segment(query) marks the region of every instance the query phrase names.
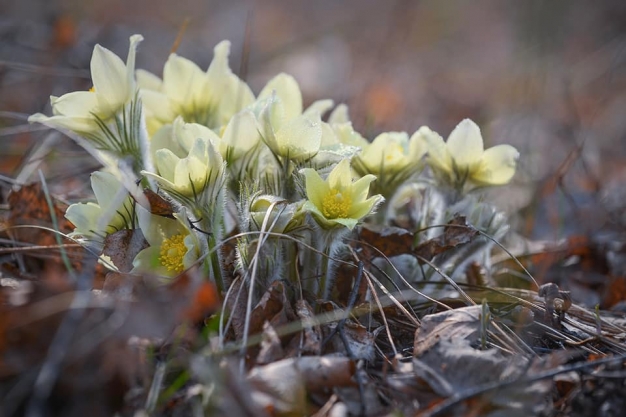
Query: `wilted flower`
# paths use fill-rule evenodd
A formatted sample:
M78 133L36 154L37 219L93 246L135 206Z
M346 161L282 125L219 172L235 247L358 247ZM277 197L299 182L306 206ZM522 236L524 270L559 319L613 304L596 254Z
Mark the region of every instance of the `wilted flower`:
M324 228L328 229L342 225L352 230L360 220L372 212L376 204L384 200L379 194L367 199L370 183L377 178L373 175L366 175L354 182L352 178L349 159L344 159L335 166L328 176L326 182L322 179L316 170L308 168L301 170L305 177L307 200L303 208L310 212L319 224Z
M479 127L471 120L465 119L453 130L446 143L442 137L426 127L422 127L416 134L420 134L427 144L428 148L428 163L435 173L456 188L461 187L467 182L477 186L501 185L509 182L514 175L519 154L515 148L509 145L500 145L484 150L482 137Z
M146 240L150 246L137 254L134 260L132 273L150 273L165 277L174 277L193 265L198 260L201 251L200 242L196 235L192 230L184 208L176 214L174 219L153 215L139 206L138 213L139 226Z
M230 52L230 42L222 41L214 49L214 57L207 71L203 72L194 62L172 53L164 67L162 81L156 76L145 71L138 71L137 76L142 92L142 97L146 112L149 132L155 133L161 125L170 123L178 116L182 116L185 122L196 123L215 129L225 125L233 115L254 101L254 97L249 87L233 73L228 64L228 56Z
M82 236L90 240L101 242L105 236L120 230L133 227L134 219L134 203L124 185L112 174L105 172L99 171L91 174L91 184L97 203L90 202L73 204L68 207L65 217L75 225L74 236Z

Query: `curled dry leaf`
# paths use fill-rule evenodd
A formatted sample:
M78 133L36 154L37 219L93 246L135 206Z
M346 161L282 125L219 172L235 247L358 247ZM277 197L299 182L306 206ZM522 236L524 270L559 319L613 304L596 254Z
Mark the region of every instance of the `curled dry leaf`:
M364 250L371 258L380 256L380 254L369 246L370 245L382 252L386 257L390 257L407 254L417 257L422 263L421 258L431 261L435 256L470 242L480 233L467 222L465 216L457 215L444 227L443 233L439 236L414 246L418 237L404 229L389 227L377 231L367 227L361 228L361 240L368 244L364 246Z

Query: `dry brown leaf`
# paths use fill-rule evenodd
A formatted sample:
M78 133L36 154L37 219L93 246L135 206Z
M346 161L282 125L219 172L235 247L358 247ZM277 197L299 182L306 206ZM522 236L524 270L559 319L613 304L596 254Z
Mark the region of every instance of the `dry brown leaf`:
M416 256L421 263L421 258L431 261L435 256L459 246L469 243L479 232L467 223L465 216L456 215L444 228L443 234L437 237L414 246L416 237L411 233L404 229L390 227L377 231L364 226L361 230L361 240L377 249L386 256L391 257L406 254ZM381 256L380 254L365 244L364 249L371 257Z
M103 254L110 257L113 263L120 272L126 273L131 271L133 267L133 260L139 252L149 246L140 229L123 229L108 235L104 238Z

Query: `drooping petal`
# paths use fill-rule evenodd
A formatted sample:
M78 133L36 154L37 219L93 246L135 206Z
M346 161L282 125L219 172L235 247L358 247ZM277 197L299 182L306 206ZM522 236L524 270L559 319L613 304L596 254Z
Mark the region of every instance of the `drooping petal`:
M511 180L515 173L517 161L519 157L519 152L513 146L507 145L499 145L488 149L484 153L478 169L474 172L470 174L473 181L480 184L491 185L500 185L508 183Z
M302 102L302 95L297 82L292 76L284 73L280 73L268 82L259 95L258 100L267 98L271 96L273 91L275 91L277 96L283 102L286 121L302 114L303 107Z
M29 116L28 121L30 123L39 123L57 129L65 129L77 132L83 132L88 133L93 131L97 127L94 123L93 118L88 118L80 117L82 118L67 116L55 116L49 117L39 113Z
M92 113L95 109L98 103L98 100L96 94L86 91L78 91L65 94L60 97L51 97L51 104L54 115L59 115L82 118L92 118Z
M447 148L458 167L462 169L470 168L479 162L483 152L483 139L479 128L474 122L469 119L463 119L455 128L450 135L446 144Z

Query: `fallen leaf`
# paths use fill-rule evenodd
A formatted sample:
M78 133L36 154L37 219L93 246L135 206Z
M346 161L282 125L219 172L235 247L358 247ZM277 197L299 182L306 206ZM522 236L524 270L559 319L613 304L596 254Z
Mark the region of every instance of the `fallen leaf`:
M465 216L457 215L444 227L443 233L439 236L419 244L415 247L416 236L404 229L389 227L376 231L364 226L361 230L361 240L369 244L364 246L364 250L372 257L381 256L378 252L372 249L369 245L377 249L387 257L391 257L404 254L408 254L416 257L420 263L424 263L421 258L431 261L435 256L455 248L471 242L473 238L479 234L477 230L467 223Z
M124 229L105 236L102 254L111 258L113 264L117 267L120 272L126 273L131 271L133 267L133 260L139 252L149 246L140 229Z

